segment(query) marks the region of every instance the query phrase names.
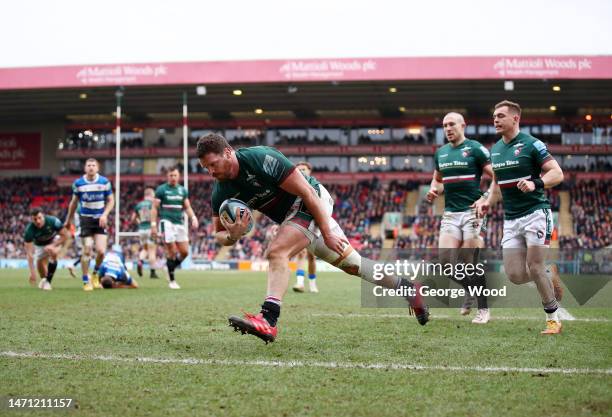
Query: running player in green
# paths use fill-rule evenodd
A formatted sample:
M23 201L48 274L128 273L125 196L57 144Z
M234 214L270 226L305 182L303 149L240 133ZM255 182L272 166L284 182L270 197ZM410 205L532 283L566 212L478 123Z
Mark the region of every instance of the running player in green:
M478 248L484 248L484 234L486 226L486 217L478 217L474 207L477 200L484 199L480 187L482 172L493 178L489 151L477 141L466 138L464 134L466 124L462 115L451 111L443 118L443 126L448 142L436 151L434 157L435 168L430 189L426 196L427 201L432 202L444 191L445 197L445 207L440 229L439 243L440 255L452 262L458 255L464 263L474 263ZM462 316L469 314L474 298L469 296L469 286L485 286L485 277L475 277L458 281L466 290L467 296L461 311ZM478 313L471 323L486 324L491 319L486 297L477 297Z
M418 291L419 283L413 283L395 276L385 276L378 280L374 279L374 261L361 257L350 245L344 234L332 216L333 200L326 189L315 178L304 176L284 155L274 148L259 146L234 150L222 135L208 134L197 141L197 155L201 164L216 180L213 187L212 206L215 236L218 243L225 246L233 245L245 234L251 222L250 213L246 211L241 215L238 209L235 222L231 223L218 215L222 201L231 198L242 200L252 209L258 210L280 225L278 232L268 247L267 256L269 263L267 293L259 314L255 315L246 313L244 317L230 316L229 323L237 330L254 335L267 342L274 341L277 335L277 321L280 314L282 299L289 285L289 259L306 248L319 258L351 274L370 282L387 288L398 289L405 294L409 292L418 294L407 298L419 323L423 325L429 320L429 312Z
M155 241L158 233L157 226L158 211L161 217L159 229L166 251L167 266L169 275L169 289L181 289L175 279L175 270L189 254L189 242L188 233L184 224L183 214L186 210L193 229L197 230L199 223L194 213L189 200L187 190L179 184L180 174L177 167L171 167L167 173L167 183L161 185L156 189L151 214L151 236Z
M24 237L30 274L29 281L31 285L36 285L36 271L37 269L41 279L38 287L43 290L52 290L51 282L57 266L57 257L61 250L66 248L70 241L70 234L59 219L53 216L47 216L39 209L34 209L31 213L32 222L26 227Z
M563 182L563 173L557 162L548 151L545 144L538 139L520 131L521 108L518 104L505 100L495 106L493 118L495 129L503 137L491 148L491 157L494 176L487 201L476 203L478 213L482 215L496 202L496 194L491 191L499 186L503 198L504 222L502 243L505 272L510 280L517 285L534 281L537 287L547 319L545 329L541 334L557 334L561 332L562 326L557 309L560 308L553 282L547 274L545 263L553 226L553 222L550 204L545 195L544 189L553 187Z
M148 257L150 272L150 278L159 278L156 273L155 269L156 261L156 251L157 249L155 241L151 237L151 212L155 193L152 188L146 188L144 192L144 199L135 205L131 220L133 222L137 222L141 248L139 252L139 258L137 266L137 271L139 276L143 276L143 261Z

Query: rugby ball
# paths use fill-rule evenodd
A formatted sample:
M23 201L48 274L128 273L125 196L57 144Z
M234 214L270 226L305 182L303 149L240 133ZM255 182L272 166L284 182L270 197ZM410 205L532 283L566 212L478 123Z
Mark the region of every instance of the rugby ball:
M250 215L250 222L246 231L245 230L245 234L249 233L252 229L254 225L254 221L252 213L249 207L242 201L234 198L231 198L224 201L221 205L219 209L219 216L223 218L229 223L235 223L235 218L236 210L239 208L240 212L241 217L246 210Z

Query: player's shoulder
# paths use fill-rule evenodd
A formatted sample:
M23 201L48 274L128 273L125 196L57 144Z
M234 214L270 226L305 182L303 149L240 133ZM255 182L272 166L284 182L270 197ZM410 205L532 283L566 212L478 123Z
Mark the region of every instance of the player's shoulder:
M60 222L59 218L58 218L55 216L49 215L45 215L45 222L53 224Z
M32 232L34 227L34 225L31 221L30 224L29 222L25 228L24 233L26 235Z
M465 143L470 146L473 147L478 148L484 145L478 141L473 139L467 138L466 139Z
M492 152L493 151L504 146L505 144L505 143L503 139L504 138L500 138L497 142L495 142L491 148Z
M447 152L451 149L451 145L448 143L445 144L441 146L436 149L435 154L439 155L440 154L446 152Z
M109 184L110 182L110 180L106 177L102 175L98 174L97 183L102 184Z
M244 148L239 149L236 151L236 155L247 159L252 158L259 159L267 155L271 155L275 156L282 155L280 151L275 148L267 146L259 145L261 146L255 146Z
M525 133L521 133L522 137L521 136L521 141L526 145L532 146L538 150L539 151L543 149L546 149L546 144L541 140L529 134Z
M76 186L80 186L86 184L85 176L80 176L73 181L73 185Z
M483 144L476 140L471 139L467 139L466 141L469 146L474 149L481 152L487 157L491 156L490 155L489 151Z

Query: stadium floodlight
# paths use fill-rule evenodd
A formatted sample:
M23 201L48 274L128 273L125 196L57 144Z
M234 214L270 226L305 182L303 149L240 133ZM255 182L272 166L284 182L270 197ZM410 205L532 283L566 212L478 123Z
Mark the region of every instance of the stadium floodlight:
M561 87L557 85L556 85L552 87L552 90L556 92L557 92L561 91Z
M514 82L510 80L506 80L508 81L504 81L504 90L507 91L513 91L514 89Z
M243 94L242 90L238 89L234 89L232 93L234 94L232 95L239 96Z
M390 87L389 90L390 93L395 93L397 92L397 88L395 87Z
M548 108L552 111L556 111L557 109L558 108L554 105L552 105Z
M197 86L196 89L196 94L200 96L203 96L207 94L207 91L206 86Z

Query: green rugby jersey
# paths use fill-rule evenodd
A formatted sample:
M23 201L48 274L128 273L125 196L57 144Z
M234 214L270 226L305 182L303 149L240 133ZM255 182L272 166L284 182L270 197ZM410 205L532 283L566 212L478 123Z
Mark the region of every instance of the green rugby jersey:
M496 180L500 187L502 193L505 219L510 220L526 216L540 208L550 208L550 204L546 197L543 189L537 189L530 193L524 193L517 188L517 183L523 179L532 180L540 177L542 165L553 158L541 140L521 132L507 144L501 139L492 147L491 152L492 167L495 174Z
M235 179L222 181L215 181L212 196L212 208L214 216L218 216L221 203L229 198L236 198L243 201L252 209L258 210L266 215L276 223L282 223L289 212L297 197L281 189L280 185L293 171L296 167L283 154L274 148L263 146L254 146L256 147L243 148L236 151L236 156L239 163L239 170L238 175ZM318 191L319 182L313 177L305 177L309 184Z
M471 204L481 197L480 184L483 168L490 163L490 156L488 150L477 141L466 138L463 143L455 147L448 143L438 149L435 153L434 158L435 168L442 175L445 195L445 211L456 212L461 212L469 210Z
M151 228L150 222L151 218L152 200L144 199L137 204L134 209L137 215L139 220L138 227L139 230L146 230Z
M167 183L161 184L163 185L158 186L155 192L155 198L160 200L160 220L167 220L175 224L183 224L184 201L188 198L188 191L181 185L171 186Z
M52 242L55 237L63 227L63 224L57 217L45 215L45 221L42 228L35 227L34 223L29 223L25 230L24 237L24 242L32 242L38 246L45 246Z

